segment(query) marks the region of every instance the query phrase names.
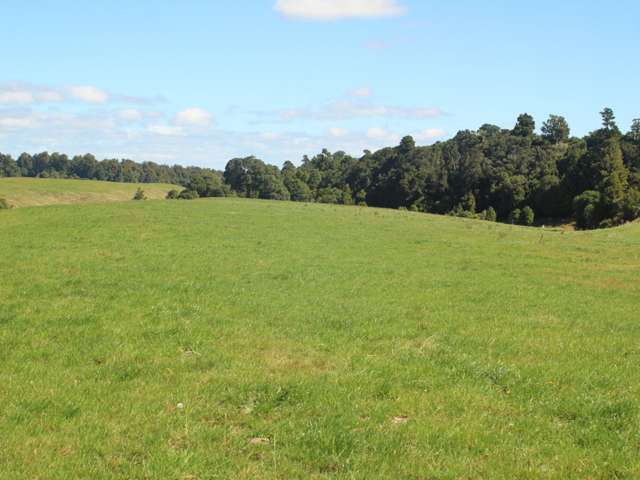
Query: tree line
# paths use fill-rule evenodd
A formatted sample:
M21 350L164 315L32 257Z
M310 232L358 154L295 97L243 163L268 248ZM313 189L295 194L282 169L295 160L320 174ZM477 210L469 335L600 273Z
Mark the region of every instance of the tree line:
M584 229L614 226L640 217L640 119L635 120L627 134L619 130L612 109L606 108L601 113L603 126L582 138L572 137L567 121L562 116L550 115L537 134L535 120L528 114L521 114L512 130L486 124L476 131L464 130L451 139L424 147L418 147L411 136L404 137L398 146L369 151L357 159L341 151L333 153L326 150L311 158L305 156L299 167L288 161L279 168L254 157L236 158L228 162L224 172L195 167L168 166L147 162L140 164L127 160L105 160L99 163L91 154L68 159L65 155L44 153L32 156L23 153L15 162L10 156L0 154L0 175L78 178L131 182L163 182L183 185L183 189L170 192L168 198L182 199L229 196L291 201L367 205L531 225L536 221L574 218L578 227Z

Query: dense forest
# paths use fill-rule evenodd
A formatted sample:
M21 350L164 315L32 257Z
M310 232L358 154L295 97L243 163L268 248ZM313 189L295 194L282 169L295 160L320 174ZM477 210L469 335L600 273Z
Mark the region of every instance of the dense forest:
M623 134L616 124L613 111L607 107L601 113L603 126L583 138L571 137L569 125L563 117L551 115L537 134L535 120L528 114L520 115L513 129L503 129L486 123L476 131L462 130L452 139L424 147L417 147L412 137L404 137L399 145L374 152L365 151L363 157L355 158L342 152L332 153L326 150L311 158L305 156L298 167L288 161L280 168L266 164L255 157L237 158L228 162L224 172L195 167L169 166L115 159L98 161L90 154L71 158L59 153L21 154L16 161L11 156L0 154L0 176L17 176L91 179L126 182L164 182L183 186L184 190L170 192L168 198L190 198L234 195L251 198L365 205L478 218L524 224L573 218L579 228L597 228L617 225L640 217L640 119L634 120L629 132Z

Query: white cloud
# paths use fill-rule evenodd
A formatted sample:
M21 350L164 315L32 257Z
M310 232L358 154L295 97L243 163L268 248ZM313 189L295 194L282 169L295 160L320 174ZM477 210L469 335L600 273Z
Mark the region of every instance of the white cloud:
M69 86L67 89L70 96L75 99L83 102L92 103L105 103L109 99L109 95L105 92L93 86L82 86L78 85L76 86Z
M308 119L324 121L331 121L361 118L392 117L414 119L421 119L434 118L443 115L443 110L433 107L406 107L382 105L378 105L368 102L363 102L348 100L342 100L324 105L317 109L296 109L284 110L273 112L254 112L259 116L268 118L275 114L279 122L288 122L300 119Z
M33 103L35 100L33 93L29 91L25 90L18 90L9 89L5 90L0 90L0 104L26 104Z
M37 101L45 103L54 102L60 102L64 100L64 96L60 92L53 90L49 89L45 89L39 91L35 93L35 97Z
M392 133L385 129L380 127L372 127L368 129L366 134L367 138L372 139L384 139L389 137Z
M164 136L180 136L184 135L182 128L177 126L161 125L151 125L147 127L147 132L157 135Z
M119 112L119 117L125 121L134 122L140 121L143 117L143 113L136 109L131 108L127 109L124 109Z
M175 119L175 123L179 125L204 126L209 126L212 122L212 117L210 113L203 109L197 107L193 107L184 110L177 113Z
M335 138L343 137L349 134L349 130L344 128L336 127L332 127L328 129L328 134L332 137L337 137Z
M446 135L446 131L441 129L435 128L430 129L426 129L416 133L413 135L415 140L422 141L427 141L442 137Z
M21 105L48 103L58 103L68 101L79 101L92 104L102 104L107 102L129 104L150 104L163 102L163 98L158 96L152 97L140 97L117 94L110 94L95 86L75 85L60 87L36 85L20 82L0 84L0 105L7 104L23 104Z
M343 19L346 18L376 18L402 15L406 13L407 9L395 0L277 0L275 8L278 12L289 18L322 21Z
M37 119L31 116L0 116L0 129L14 129L33 128L37 126Z
M360 98L366 98L371 96L372 92L370 88L368 87L360 87L350 91L349 94L350 96Z
M273 141L278 140L281 136L280 134L273 132L264 132L260 134L261 138L266 141Z

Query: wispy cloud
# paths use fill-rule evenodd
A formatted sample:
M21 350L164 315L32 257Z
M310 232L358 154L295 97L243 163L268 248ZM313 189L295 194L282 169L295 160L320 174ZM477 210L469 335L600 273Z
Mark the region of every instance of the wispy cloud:
M70 102L77 102L91 104L119 103L128 104L150 104L163 102L163 98L159 96L151 97L142 97L112 93L92 85L68 85L59 87L27 84L29 83L5 83L0 85L0 105L25 105Z
M72 98L83 102L92 103L105 103L109 99L109 95L104 91L94 86L82 85L72 86L67 87L68 95Z
M255 112L252 113L264 121L289 122L301 119L307 119L321 121L330 121L380 117L414 119L422 119L435 118L445 114L439 107L407 107L387 105L378 105L368 102L362 102L350 100L339 100L322 106L316 109L305 108Z
M286 17L294 19L312 20L319 21L328 21L349 18L374 18L398 16L403 15L407 12L407 8L399 3L395 0L277 0L275 7L277 11Z
M149 133L162 136L182 136L185 134L182 128L178 126L172 125L149 125L146 130Z
M349 92L349 96L359 98L367 98L372 96L372 90L368 87L362 86L364 87L360 87L353 89Z
M390 44L388 41L373 39L375 40L368 40L365 44L365 48L375 51L381 51L390 48Z
M212 124L212 115L207 111L198 107L192 107L176 113L175 123L179 125L196 126L208 126Z

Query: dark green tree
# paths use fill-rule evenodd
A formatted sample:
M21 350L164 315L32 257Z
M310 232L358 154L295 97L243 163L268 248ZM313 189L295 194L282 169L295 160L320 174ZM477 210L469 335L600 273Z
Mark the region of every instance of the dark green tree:
M535 218L535 214L532 208L528 206L525 206L522 210L520 214L520 221L519 223L526 226L532 226L534 222Z
M619 133L618 127L615 121L615 116L613 110L607 107L600 112L602 119L602 124L604 129L610 132L614 132Z
M640 142L640 119L634 119L630 130L630 136L632 140L636 142Z
M525 113L518 116L517 122L513 130L513 135L523 137L530 137L533 135L536 126L534 118L530 114Z
M16 162L10 155L0 154L0 177L16 177L21 176L21 171Z
M570 134L570 129L565 117L554 115L550 115L549 119L543 123L543 125L541 129L543 138L552 143L559 143L568 141Z
M599 225L603 218L601 204L601 196L599 192L595 191L586 191L574 198L573 205L576 222L576 226L579 228L586 229L595 228Z
M613 218L622 212L626 194L628 189L628 181L629 173L624 164L620 142L617 137L612 137L604 141L597 165L599 176L598 189L602 196L602 204L608 218Z

